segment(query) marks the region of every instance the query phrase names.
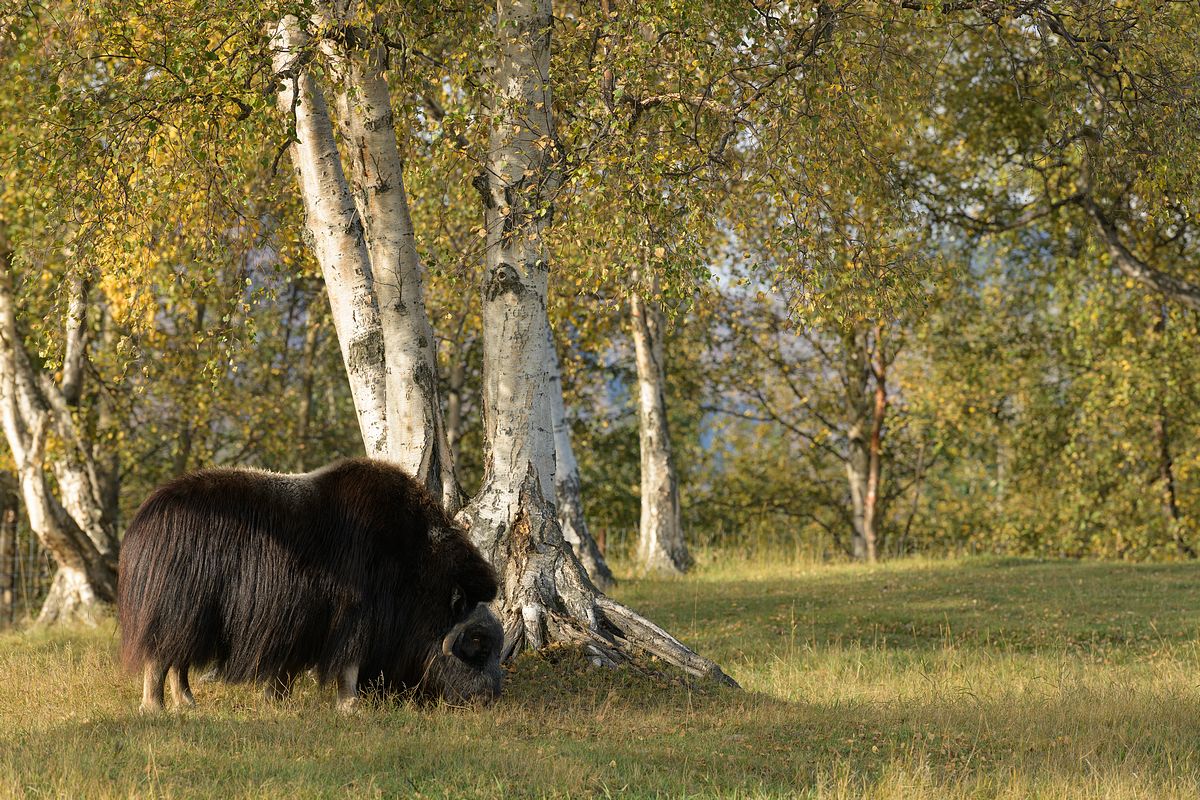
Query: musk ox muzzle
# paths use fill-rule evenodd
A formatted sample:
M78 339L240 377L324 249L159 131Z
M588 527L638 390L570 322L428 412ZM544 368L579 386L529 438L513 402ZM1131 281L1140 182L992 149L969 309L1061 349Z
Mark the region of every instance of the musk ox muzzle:
M503 642L503 630L498 619L486 604L479 603L464 621L457 624L443 637L439 653L432 659L427 675L429 692L452 703L491 703L500 696L503 673L500 664Z
M177 704L192 704L187 670L211 664L225 681L265 683L270 697L286 696L294 677L310 669L322 683L336 682L339 707L353 707L361 684L378 684L456 703L494 700L500 691L502 628L486 604L497 595L496 573L425 489L399 467L368 459L348 459L308 474L290 475L235 469L206 470L173 480L153 492L133 518L122 545L118 584L118 609L124 661L129 668L143 670L143 709L162 708L164 682L169 675Z

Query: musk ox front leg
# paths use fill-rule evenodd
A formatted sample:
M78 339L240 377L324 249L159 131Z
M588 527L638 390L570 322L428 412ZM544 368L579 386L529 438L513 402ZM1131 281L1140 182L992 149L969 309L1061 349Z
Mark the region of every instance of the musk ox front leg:
M344 713L352 712L357 705L358 699L358 689L357 689L359 665L353 664L343 669L338 675L336 680L337 694L337 709Z
M173 698L177 708L188 707L195 707L195 700L188 679L188 665L173 667L168 671Z
M144 666L143 691L143 696L140 709L143 713L152 713L159 712L163 709L164 687L168 669L156 661L147 661Z

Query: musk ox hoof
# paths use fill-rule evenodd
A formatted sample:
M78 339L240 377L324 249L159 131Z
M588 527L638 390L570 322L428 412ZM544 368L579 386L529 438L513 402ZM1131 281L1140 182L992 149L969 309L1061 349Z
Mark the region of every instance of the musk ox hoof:
M361 706L357 697L340 699L337 702L337 711L343 715L353 715L357 713Z

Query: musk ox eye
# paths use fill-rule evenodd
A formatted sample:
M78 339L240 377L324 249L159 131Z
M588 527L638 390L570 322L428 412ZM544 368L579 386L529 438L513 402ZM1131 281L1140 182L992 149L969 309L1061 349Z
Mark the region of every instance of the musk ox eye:
M469 631L458 637L452 649L453 655L462 661L475 667L481 668L486 665L492 654L492 645L490 639L477 631Z

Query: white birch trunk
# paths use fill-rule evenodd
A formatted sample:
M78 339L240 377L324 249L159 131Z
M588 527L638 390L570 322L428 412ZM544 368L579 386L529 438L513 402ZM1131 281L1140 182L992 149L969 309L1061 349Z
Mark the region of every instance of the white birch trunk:
M653 654L691 674L733 683L716 665L694 653L664 631L600 594L563 538L552 504L556 461L551 408L551 370L547 361L548 321L546 311L548 264L542 234L550 218L550 202L557 175L549 74L551 11L549 0L498 0L496 28L499 42L495 72L494 121L488 156L485 199L488 253L483 281L485 475L481 491L459 515L480 550L495 564L502 586L496 603L505 629L505 659L524 647L537 648L555 641L581 645L597 664L614 665L640 654Z
M683 533L677 479L669 435L665 396L664 322L661 311L635 293L630 299L633 337L635 348L638 390L639 434L641 461L641 510L638 549L638 563L641 571L675 574L683 573L691 566L691 560Z
M323 94L305 63L311 55L300 20L290 14L277 25L271 39L274 72L279 80L277 102L284 116L295 121L295 140L289 148L305 210L306 226L317 261L321 266L366 453L374 458L388 456L387 387L383 330L372 286L372 270L362 224L345 178Z
M848 448L845 458L845 466L850 494L852 531L851 554L855 560L873 563L877 560L882 429L886 407L886 365L883 358L881 327L876 327L873 339L865 330L848 334L843 338L842 349L844 359L842 379L845 392L844 404L846 417ZM876 385L870 385L873 377Z
M866 342L863 333L855 332L843 335L841 378L845 393L844 402L848 449L844 460L851 503L850 509L852 526L851 555L855 560L865 561L867 557L867 544L864 520L866 506L869 463L868 435L869 411L867 404L867 385Z
M547 361L551 368L551 384L550 388L551 418L555 444L555 491L558 521L564 537L596 586L604 591L610 590L616 583L604 557L588 529L584 513L578 464L574 455L569 424L566 417L562 388L561 368L552 334L548 339Z
M387 49L381 42L367 43L368 34L347 26L337 44L327 42L338 85L337 104L340 129L345 143L354 198L364 224L386 358L387 457L416 476L435 497L442 497L451 513L458 508L460 495L450 456L437 385L436 342L424 304L423 275L403 179L403 164L397 143L389 88L386 81Z
M526 504L535 504L539 513L549 514L554 496L555 454L549 398L551 371L546 361L546 343L549 333L546 303L549 267L541 233L548 221L547 206L555 172L548 71L549 0L499 0L497 26L500 47L494 75L493 125L486 168L485 217L487 248L482 290L485 471L482 488L466 510L478 543L485 553L496 550Z

